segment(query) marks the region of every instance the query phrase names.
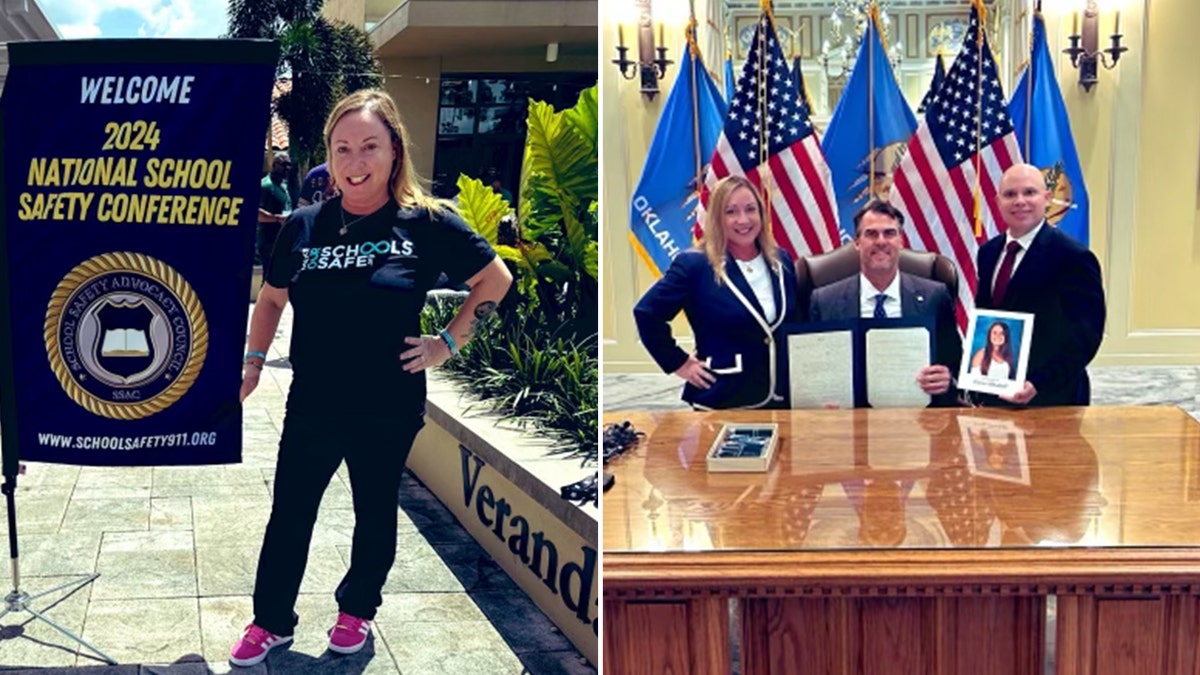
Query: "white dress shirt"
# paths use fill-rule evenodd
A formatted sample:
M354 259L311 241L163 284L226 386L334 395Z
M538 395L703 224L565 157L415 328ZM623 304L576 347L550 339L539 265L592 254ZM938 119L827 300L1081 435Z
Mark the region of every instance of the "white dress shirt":
M860 271L860 317L865 318L873 318L876 304L876 296L881 292ZM884 302L884 309L888 318L900 318L902 314L900 294L900 275L898 270L891 282L883 292L887 297Z
M737 262L760 305L763 309L765 321L769 324L775 322L777 311L771 278L770 269L763 255L761 253L751 260Z

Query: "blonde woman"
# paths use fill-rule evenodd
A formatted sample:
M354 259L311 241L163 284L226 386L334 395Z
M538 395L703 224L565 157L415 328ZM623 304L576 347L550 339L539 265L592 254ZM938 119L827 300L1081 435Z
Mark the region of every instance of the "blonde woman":
M261 662L272 648L290 641L298 619L293 610L303 573L318 507L326 487L343 459L348 466L355 518L350 567L335 593L340 612L328 646L333 652L354 653L365 645L395 553L399 483L413 440L423 425L426 369L443 364L471 339L476 322L491 314L511 283L511 275L486 241L471 230L448 205L424 193L412 167L408 136L392 99L380 90L362 90L346 97L331 111L324 132L330 179L338 196L293 211L279 236L272 266L253 311L241 393L242 401L255 389L282 311L290 300L295 314L289 356L294 376L288 398L275 478L272 509L259 561L254 592L254 619L231 651L230 662L243 667ZM426 294L444 271L453 282L465 282L471 289L458 315L437 335L420 335L419 316Z
M682 398L696 408L786 408L787 385L778 363L777 330L784 323L796 321L795 274L791 258L775 244L758 189L744 177L732 176L717 182L711 194L702 246L678 254L666 272L635 305L634 314L643 345L665 373L673 373L685 381ZM669 322L683 310L695 337L696 350L690 354L679 347L671 333Z

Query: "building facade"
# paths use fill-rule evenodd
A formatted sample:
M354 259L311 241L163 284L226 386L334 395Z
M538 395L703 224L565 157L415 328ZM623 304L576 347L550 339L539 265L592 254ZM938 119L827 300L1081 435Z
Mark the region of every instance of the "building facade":
M431 180L438 195L451 196L460 173L490 181L497 178L507 190L516 193L525 138L524 123L528 98L545 101L559 108L574 105L580 91L597 83L598 3L592 0L329 0L323 9L327 17L366 28L384 72L386 89L396 99L412 138L414 165L420 175Z

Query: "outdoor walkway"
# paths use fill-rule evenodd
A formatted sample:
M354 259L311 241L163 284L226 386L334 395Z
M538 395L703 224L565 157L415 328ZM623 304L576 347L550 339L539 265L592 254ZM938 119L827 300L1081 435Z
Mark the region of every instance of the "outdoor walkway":
M352 503L344 464L324 495L297 608L300 620L294 644L253 668L232 668L226 661L229 648L252 617L251 600L257 558L269 512L274 466L290 372L286 361L291 315L286 312L258 389L245 405L243 463L225 466L105 468L31 464L19 482L16 500L23 591L34 593L97 570L102 577L49 610L47 615L109 654L122 665L111 668L27 613L0 618L0 673L96 673L102 675L240 673L344 673L428 675L596 673L565 638L429 492L409 474L401 490L398 557L389 577L371 641L360 654L340 657L326 650L327 634L338 612L332 594L348 564L353 523ZM0 532L0 597L12 589L6 532Z

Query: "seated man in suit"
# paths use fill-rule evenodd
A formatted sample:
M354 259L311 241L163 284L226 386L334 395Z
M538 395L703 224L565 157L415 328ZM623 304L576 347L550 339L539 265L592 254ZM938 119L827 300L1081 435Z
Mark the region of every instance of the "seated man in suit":
M951 372L959 367L962 345L957 330L953 300L943 283L900 272L899 258L904 246L902 235L904 215L887 202L871 201L855 214L855 246L860 256L861 273L817 289L813 292L810 305L810 321L825 321L858 318L892 318L922 316L936 316L936 363L923 367L915 376L922 390L933 397L933 405L952 406L957 403Z
M989 240L978 251L979 282L976 294L976 307L1035 314L1026 378L1021 389L1011 396L983 397L983 404L1051 405L1087 405L1090 401L1090 385L1086 368L1097 352L1103 337L1106 309L1100 269L1096 256L1076 240L1046 222L1045 211L1051 196L1040 169L1022 163L1008 168L999 184L997 202L1008 231Z

